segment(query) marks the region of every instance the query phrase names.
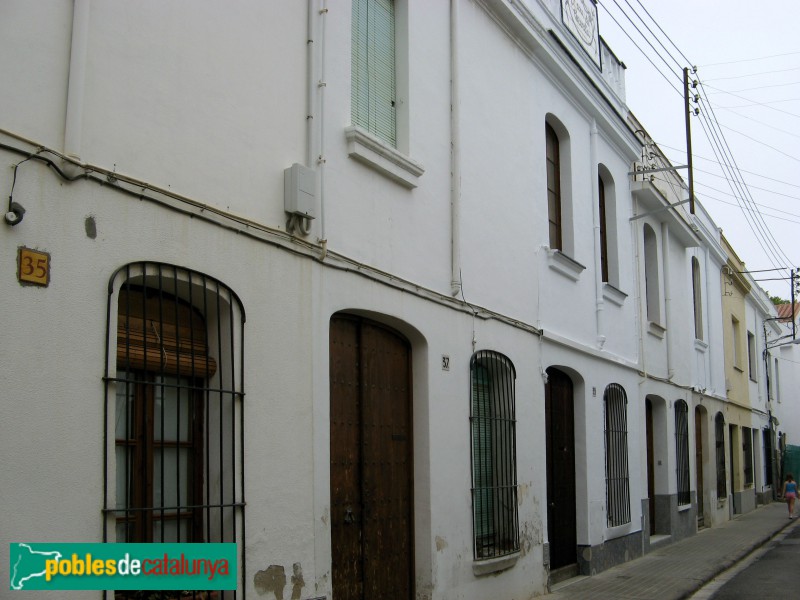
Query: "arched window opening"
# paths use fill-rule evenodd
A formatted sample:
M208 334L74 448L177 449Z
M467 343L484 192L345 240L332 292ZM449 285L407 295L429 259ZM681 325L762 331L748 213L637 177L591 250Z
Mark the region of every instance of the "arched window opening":
M624 389L620 384L612 383L604 391L605 417L606 484L607 506L607 520L609 526L617 526L631 522L630 503L627 426L627 397Z
M484 559L513 553L519 550L517 499L515 395L515 371L511 362L503 355L492 351L478 351L471 359L470 367L471 409L470 413L472 448L472 492L475 559Z

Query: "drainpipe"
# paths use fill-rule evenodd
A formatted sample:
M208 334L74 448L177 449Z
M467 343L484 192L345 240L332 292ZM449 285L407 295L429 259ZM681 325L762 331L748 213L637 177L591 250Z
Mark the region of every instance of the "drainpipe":
M638 320L636 329L638 338L639 356L640 365L643 376L640 385L646 381L647 377L647 365L644 341L645 334L646 312L641 293L641 288L643 284L643 278L642 273L644 266L641 262L643 254L642 250L643 240L643 233L637 225L638 220L630 220L634 244L634 265L636 308L637 306L636 316ZM639 204L638 200L635 196L633 199L633 218L639 215Z
M667 223L663 222L661 227L662 239L662 247L664 279L664 294L665 302L664 321L663 325L666 330L666 351L667 373L667 379L671 380L674 375L672 364L673 347L673 336L669 327L670 323L671 299L669 262L670 256L669 229Z
M319 154L317 159L318 163L319 173L320 225L320 237L319 242L322 248L321 258L324 260L327 253L327 243L325 209L325 167L326 163L325 150L325 92L326 86L325 71L326 45L326 26L328 9L327 0L323 0L320 12L320 49L319 56L320 72L318 84L319 113ZM313 158L309 166L313 165Z
M458 28L459 0L450 0L450 55L451 83L450 87L451 115L450 125L451 129L451 221L451 295L457 296L461 290L461 281L460 212L461 206L460 139L460 129L459 125L460 117L458 76L459 72L458 57Z
M606 340L604 333L603 315L604 311L601 247L601 230L599 206L599 170L597 156L597 145L598 131L596 122L593 118L591 127L590 140L591 182L593 209L594 235L595 263L596 326L596 337L598 349L602 349Z
M80 162L82 139L86 70L90 12L90 0L74 0L73 7L73 19L70 52L70 61L67 88L67 97L64 136L64 154ZM78 166L64 160L62 166L69 175L75 175L81 170Z
M710 307L711 294L709 273L711 273L709 262L709 250L704 250L704 271L703 275L705 284L705 302L701 302L701 313L703 316L703 326L704 340L707 344L706 367L708 375L708 379L707 388L716 391L716 381L713 369L714 362L712 359L716 353L715 345L711 343L711 334L710 311L704 310L705 307Z

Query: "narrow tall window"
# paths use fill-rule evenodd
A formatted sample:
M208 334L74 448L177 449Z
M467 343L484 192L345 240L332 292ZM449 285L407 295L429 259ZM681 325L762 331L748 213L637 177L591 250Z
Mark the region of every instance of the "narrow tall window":
M631 522L630 503L627 429L627 400L625 390L618 384L614 383L607 387L604 394L605 412L606 485L607 499L607 521L609 526L616 526Z
M644 254L645 289L647 318L649 322L660 323L660 290L657 240L654 230L646 223L643 228Z
M548 218L549 226L549 244L552 249L563 250L561 193L560 174L560 152L558 136L555 131L550 125L546 123L546 151L547 173Z
M352 48L351 115L352 123L371 133L393 147L397 146L396 115L395 15L394 0L352 0Z
M695 338L699 340L703 340L702 294L701 289L701 275L699 261L695 256L691 258L693 295L694 322Z
M755 339L754 334L748 331L747 336L748 364L749 378L753 381L757 381L757 359Z
M743 467L744 471L744 482L745 486L752 486L754 482L753 461L753 448L751 430L750 428L743 427L742 430Z
M779 365L778 358L774 358L774 376L773 395L773 399L780 403L781 402L780 385L780 380Z
M242 422L242 374L239 368L244 312L234 292L214 279L198 273L158 263L136 263L117 271L109 286L109 341L117 364L110 360L106 376L106 411L112 414L107 431L109 456L106 460L107 485L104 510L112 522L104 521L104 541L131 542L239 542L244 510L241 436ZM116 536L108 534L107 525L115 526Z
M725 431L725 424L723 414L717 413L715 420L715 444L717 495L718 499L723 499L727 497L727 493L725 459L725 443L724 439Z
M474 559L482 559L506 555L519 550L516 461L515 414L515 372L512 364L504 355L490 351L479 351L472 357L470 365L471 391L472 481L474 548Z
M691 503L690 486L689 459L688 409L686 402L678 399L675 403L675 420L676 454L677 490L677 499L679 505L686 505Z
M606 220L606 202L605 185L602 176L598 176L598 186L599 196L598 200L599 206L600 251L601 265L601 274L603 282L609 282L609 268L608 245L608 232Z
M740 369L742 368L741 359L741 350L740 346L741 342L740 323L736 317L732 316L732 340L733 366Z

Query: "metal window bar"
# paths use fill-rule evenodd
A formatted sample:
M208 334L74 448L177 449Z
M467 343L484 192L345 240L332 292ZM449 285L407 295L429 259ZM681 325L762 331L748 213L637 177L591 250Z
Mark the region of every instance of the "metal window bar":
M774 485L772 464L773 466L773 452L772 447L771 434L769 429L762 430L764 454L765 484L770 486Z
M216 279L179 267L158 263L143 262L126 265L113 274L108 287L104 414L108 425L110 409L116 412L104 435L103 541L109 543L108 523L116 522L116 541L205 542L244 542L244 487L243 390L244 308L234 292ZM241 594L244 598L245 543L240 545ZM239 591L216 591L215 599L238 598ZM134 593L116 592L114 598L124 598ZM116 451L113 459L108 456L109 443ZM207 598L208 594L198 592L196 598ZM116 370L111 359L112 353L116 355ZM116 484L109 476L116 471Z
M742 427L743 455L744 479L745 486L752 486L754 473L753 470L753 452L752 437L750 428Z
M723 415L719 412L715 418L715 438L716 460L717 496L720 500L727 497L727 480L725 462L725 443L724 439L725 433L725 424Z
M473 357L470 364L471 384L471 409L470 413L472 452L472 491L474 542L474 555L476 560L507 555L519 550L517 499L515 409L514 387L515 371L510 361L501 354L488 351L479 351Z
M627 398L623 386L612 382L606 389L604 394L605 414L606 485L607 509L607 522L610 527L622 525L631 521L629 478L627 427Z
M676 454L677 492L677 500L679 505L686 505L691 503L689 465L689 445L688 422L688 407L685 401L679 399L675 404L675 420Z

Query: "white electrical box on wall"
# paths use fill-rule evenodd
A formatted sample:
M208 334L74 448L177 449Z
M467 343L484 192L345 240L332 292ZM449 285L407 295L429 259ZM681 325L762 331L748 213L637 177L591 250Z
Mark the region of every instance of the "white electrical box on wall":
M284 170L284 193L285 211L289 213L294 214L310 219L315 219L316 195L316 174L315 170L295 162L291 167Z

